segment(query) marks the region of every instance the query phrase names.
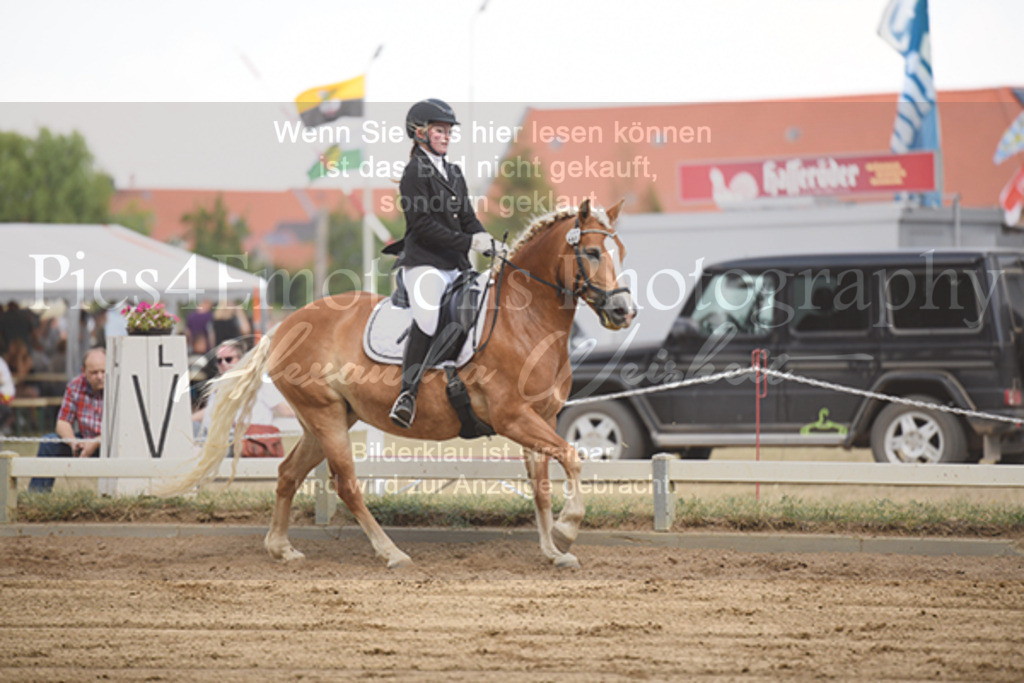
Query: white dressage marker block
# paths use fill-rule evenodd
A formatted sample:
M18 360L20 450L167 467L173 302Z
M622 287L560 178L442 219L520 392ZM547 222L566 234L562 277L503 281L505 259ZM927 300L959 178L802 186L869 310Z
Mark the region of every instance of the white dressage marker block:
M180 335L163 336L121 336L108 339L101 455L107 458L183 459L191 457L193 450L190 396L185 337ZM149 493L151 479L121 478L99 480L99 493L108 495L142 493Z

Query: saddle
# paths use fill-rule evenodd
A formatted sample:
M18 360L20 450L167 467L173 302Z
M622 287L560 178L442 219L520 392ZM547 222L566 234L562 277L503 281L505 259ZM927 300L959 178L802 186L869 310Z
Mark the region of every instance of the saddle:
M490 274L466 270L446 289L442 297L437 331L427 355L432 367L444 369L447 379L446 394L461 422L460 437L467 438L495 435L493 428L479 419L472 409L468 390L456 371L471 359L483 336L485 317L482 307L490 281ZM395 290L391 297L380 302L371 313L364 334L364 352L377 363L402 364L404 354L404 344L413 320L409 305L409 296L400 271Z
M480 308L489 287L490 272L478 273L472 270L466 270L444 291L437 330L459 330L459 338L450 344L450 352L437 359L431 367L439 367L452 361L459 368L470 360L482 339L485 315ZM409 305L409 295L400 271L394 293L377 304L370 315L363 336L364 352L377 363L402 365L405 342L413 319Z

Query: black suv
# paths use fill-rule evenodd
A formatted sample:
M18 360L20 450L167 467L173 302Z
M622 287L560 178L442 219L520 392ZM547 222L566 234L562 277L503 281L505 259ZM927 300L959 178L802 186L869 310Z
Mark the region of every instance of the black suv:
M977 462L983 455L1019 463L1024 446L1020 425L952 414L927 407L932 404L1024 419L1021 393L1024 364L1024 254L1016 251L966 250L950 251L906 251L765 257L724 262L706 268L669 334L660 346L587 354L585 343L574 350L574 398L666 384L750 366L754 349L765 349L769 368L848 387L915 400L926 405L906 405L772 377L759 407L762 445L871 447L878 462ZM752 375L567 408L559 416L558 432L591 459L644 458L656 452L675 452L690 458L707 458L714 446L753 445L755 438L755 386Z

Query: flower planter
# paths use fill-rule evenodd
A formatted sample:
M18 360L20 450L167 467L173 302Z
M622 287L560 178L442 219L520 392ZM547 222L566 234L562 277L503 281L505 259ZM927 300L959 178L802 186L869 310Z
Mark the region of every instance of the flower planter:
M172 328L161 328L163 329L141 330L128 330L128 336L166 336L172 334Z

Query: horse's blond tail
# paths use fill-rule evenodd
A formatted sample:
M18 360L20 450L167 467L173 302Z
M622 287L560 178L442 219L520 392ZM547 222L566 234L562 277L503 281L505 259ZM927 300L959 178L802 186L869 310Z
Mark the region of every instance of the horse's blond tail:
M172 495L186 492L213 475L217 470L229 448L233 448L232 481L242 449L242 440L251 420L251 412L262 384L269 353L271 340L275 330L270 330L260 341L241 361L237 367L216 380L217 399L212 413L209 431L196 465L192 471L160 488L157 495Z

